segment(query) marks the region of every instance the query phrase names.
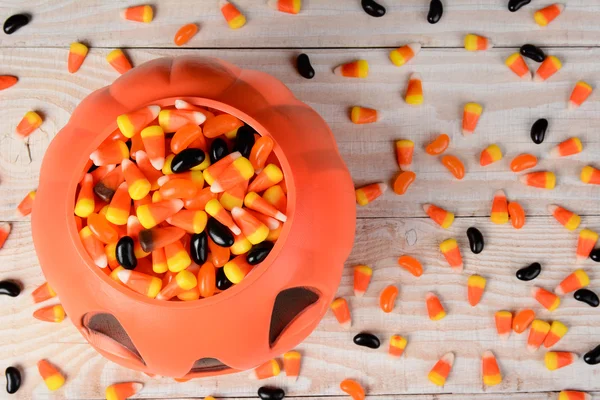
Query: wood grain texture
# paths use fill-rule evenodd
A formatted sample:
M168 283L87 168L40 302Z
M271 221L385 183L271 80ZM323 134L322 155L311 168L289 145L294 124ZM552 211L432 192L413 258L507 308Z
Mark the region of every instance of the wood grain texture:
M546 217L530 218L523 230L515 231L512 227L492 225L487 218L461 218L447 232L424 219L362 219L357 222L357 239L345 271L338 294L349 299L354 324L349 331L344 331L329 312L316 331L298 348L304 355L301 376L297 383L289 385L283 376L261 382L247 381L245 373L180 383L165 378L151 379L142 374L127 370L102 358L88 345L68 321L58 324L43 323L33 319L30 314L40 306L32 304L29 293L43 281L30 237L29 222L13 223L13 232L0 254L0 279L20 279L24 285L24 293L15 299L0 296L0 365L18 364L25 370L24 396L40 399L95 399L101 397L104 386L118 381L133 380L146 382L142 398L176 398L201 397L210 394L227 397L252 396L258 387L265 384L281 385L292 396L341 395L337 384L346 377L356 378L366 386L369 393L388 399L394 398L439 399L455 400L476 398L499 400L513 392L516 399L553 399L556 391L569 388L600 392L600 366L590 366L579 360L573 365L552 373L543 366L543 349L532 355L525 350L526 334L512 335L508 342L498 341L492 315L500 309L515 310L531 306L543 320L557 319L568 325L571 330L556 347L560 350L577 352L579 356L598 344L598 312L566 295L560 308L552 313L543 310L529 294L532 284L551 289L574 269L575 233L569 232ZM68 384L55 394L49 395L36 373L35 361L46 357L62 368L68 377ZM480 355L487 349L493 350L498 358L505 381L495 388L483 388L480 375ZM426 374L439 357L447 351L454 351L458 358L445 388L436 388L427 381ZM438 250L439 242L451 236L458 238L465 262L465 271L462 275L451 272ZM374 268L372 283L363 298L352 297L352 265L366 263ZM466 301L466 279L473 272L488 278L488 286L480 305L472 309ZM426 315L424 296L431 289L439 295L449 314L440 322L431 322ZM378 307L379 292L389 284L399 285L400 293L394 311L385 315ZM401 254L411 254L420 259L426 270L419 280L400 269L395 260ZM473 255L468 249L465 231L470 226L476 226L485 234L486 246L482 254ZM402 359L392 360L387 357L388 338L393 334L404 334L410 342ZM379 351L356 347L351 338L362 330L376 333L383 341ZM519 282L514 276L516 269L535 261L543 264L543 272L534 282ZM600 278L593 263L589 261L582 266L591 276L591 288L598 290ZM583 217L583 225L600 229L600 217ZM437 394L416 398L417 394Z
M504 49L475 54L460 50L424 50L407 66L399 68L392 65L385 50L316 50L309 53L318 75L312 80L304 80L295 71L292 60L298 52L277 50L135 50L128 52L135 65L158 57L191 54L220 57L246 68L257 69L270 73L288 85L298 98L313 107L328 123L335 135L341 153L357 185L378 181L390 182L398 170L393 149L394 140L404 138L413 140L416 146L414 163L417 179L406 195L398 196L390 191L373 203L358 210L358 217L424 217L421 204L434 202L462 216L489 216L493 191L504 187L509 198L520 202L529 215L547 215L546 204L557 202L582 214L600 215L600 186L586 185L579 181L581 167L590 163L599 167L600 141L600 99L595 92L579 111L566 111L566 101L575 82L583 78L595 86L600 77L599 49L550 49L549 53L556 55L565 61L563 69L546 83L522 83L502 62L514 50ZM66 70L66 49L5 49L0 56L0 71L20 76L20 83L0 95L2 114L0 125L0 220L15 220L14 208L27 192L37 187L38 173L45 149L79 102L92 91L110 83L117 75L104 60L107 50L93 49L79 72L71 76ZM541 159L538 170L548 169L556 172L558 179L557 190L547 191L523 186L509 168L510 160L521 152L531 152ZM468 171L463 181L458 181L433 157L426 154L422 148L440 132L446 132L453 140L447 153L458 155L465 163ZM23 113L31 109L40 110L45 116L45 123L30 138L29 149L12 134ZM360 57L370 60L371 69L369 78L357 81L332 75L331 69L340 63ZM460 134L463 104L469 101L481 101L485 109L476 133L467 139ZM402 100L407 78L412 71L420 72L424 80L425 104L417 108L410 107ZM586 147L581 154L566 159L550 159L547 154L553 146L571 136L579 136ZM381 121L368 125L354 125L348 119L348 108L357 104L381 110ZM498 143L506 156L502 161L486 167L479 166L479 152L492 143ZM549 118L550 126L546 141L541 145L534 145L529 136L531 124L540 117Z
M228 28L219 10L217 0L202 0L154 1L156 19L148 25L124 21L119 16L120 10L127 5L139 4L139 1L95 0L82 1L56 0L49 2L37 0L25 0L18 2L5 0L0 3L0 14L5 18L16 12L30 11L34 18L28 27L0 40L0 47L68 46L72 41L84 40L96 47L174 47L173 38L179 26L192 22L199 23L200 32L187 46L204 48L285 47L392 47L408 41L417 41L427 46L462 47L464 35L471 32L489 35L496 46L519 46L528 42L549 46L597 46L600 39L600 28L597 23L600 13L600 2L587 0L569 0L564 13L546 28L540 28L533 20L534 11L553 2L549 0L535 2L514 13L507 11L507 0L480 1L476 0L444 1L444 14L439 24L431 25L426 20L429 4L429 0L381 0L388 13L382 18L369 17L362 9L359 0L303 0L301 14L289 15L274 11L267 7L266 0L238 0L234 2L247 18L248 24L235 32Z

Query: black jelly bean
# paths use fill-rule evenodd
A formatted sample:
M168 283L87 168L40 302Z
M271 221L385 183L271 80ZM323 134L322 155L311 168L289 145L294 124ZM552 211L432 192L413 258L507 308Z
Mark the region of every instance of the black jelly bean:
M222 247L231 247L234 243L234 237L231 231L225 226L213 218L209 218L207 222L206 230L211 239L218 245Z
M258 244L252 247L250 251L247 254L247 262L251 265L256 265L262 262L269 254L274 245L275 244L271 242L266 241Z
M592 260L596 262L600 262L600 248L596 248L595 250L594 248L590 254L590 257Z
M175 173L180 173L188 171L192 168L201 164L205 161L206 156L203 150L194 148L188 148L175 155L171 163L171 170Z
M213 164L230 153L228 149L227 144L222 138L216 138L212 143L210 147L209 154L211 164Z
M208 257L208 240L206 232L200 232L202 233L193 234L190 241L190 254L193 261L197 264L202 265L207 261Z
M362 332L354 336L353 340L355 344L360 346L367 347L373 349L378 349L380 346L380 341L377 336L373 335L374 334Z
M5 22L3 26L3 31L4 29L5 34L11 34L15 32L30 22L31 16L28 14L16 14L9 17Z
M311 79L315 76L315 72L310 62L309 56L303 53L297 57L297 62L296 66L298 71L301 76L307 79Z
M431 24L436 24L441 18L443 14L443 5L441 1L442 0L431 0L427 17L427 21Z
M578 289L574 294L574 298L579 301L585 303L594 308L600 306L600 299L596 293L588 289Z
M216 285L217 289L223 291L231 287L233 284L227 277L224 272L224 268L217 268L216 277Z
M478 254L482 252L484 248L484 238L482 234L478 229L474 227L470 227L467 231L467 235L469 242L471 251L475 254Z
M600 363L600 344L593 349L588 352L583 356L584 362L590 365L596 365Z
M542 62L545 60L546 56L542 49L534 45L530 44L526 44L522 46L521 45L520 52L521 55L530 59L537 62Z
M508 10L512 12L516 12L517 11L524 6L530 3L532 1L530 0L509 0L508 5Z
M17 392L21 385L22 380L21 379L21 373L17 368L10 366L5 370L6 384L6 390L9 394L13 394Z
M526 267L520 269L516 272L516 276L518 280L525 281L530 281L538 277L541 272L541 264L535 262L530 265Z
M7 295L11 297L16 297L20 294L21 290L20 286L16 283L12 281L6 281L6 280L0 282L0 295Z
M236 135L236 139L235 144L233 148L233 152L237 151L241 153L242 156L248 158L254 145L255 141L254 133L255 133L254 129L246 125L239 128Z
M372 0L361 0L361 4L364 11L369 15L373 17L381 17L385 15L386 11L385 7L382 6L376 2Z
M126 269L130 270L134 269L137 265L137 260L135 256L134 249L134 241L131 237L127 236L123 236L117 243L115 251L117 261L120 265Z
M548 120L543 118L537 120L532 126L530 135L533 142L537 144L541 144L544 141L546 132L548 127Z
M280 400L284 399L285 395L285 393L283 389L272 387L260 387L258 390L258 396L263 400Z

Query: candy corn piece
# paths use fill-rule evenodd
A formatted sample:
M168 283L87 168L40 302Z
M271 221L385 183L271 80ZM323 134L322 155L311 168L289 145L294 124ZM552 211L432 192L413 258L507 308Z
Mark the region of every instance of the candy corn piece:
M387 185L384 183L375 183L358 188L355 191L355 193L357 204L361 206L365 206L379 197L387 190Z
M510 335L512 328L512 313L508 311L499 311L495 313L495 323L497 332L499 336L502 340L507 340Z
M359 78L365 78L368 76L369 66L367 60L359 60L340 65L333 70L334 74L340 76L344 77Z
M154 105L150 105L138 110L117 116L117 125L120 131L125 137L130 138L134 137L150 124L150 123L156 119L160 111L160 106Z
M231 212L233 219L244 235L252 244L257 244L263 242L269 234L269 228L263 223L243 208L238 207L234 207Z
M561 338L565 336L568 331L568 327L559 321L553 321L551 325L548 333L543 342L545 348L549 348L556 344Z
M108 264L107 256L104 251L104 247L102 242L94 235L88 226L82 228L79 234L81 240L85 250L92 259L97 266L101 268L105 268Z
M445 229L450 228L454 221L454 214L442 208L436 206L432 204L424 204L423 207L424 212L435 222L440 226Z
M389 53L389 57L393 64L399 67L407 63L419 53L421 49L421 43L411 43L393 50Z
M279 185L275 185L265 190L262 196L267 202L271 204L283 213L286 212L287 206L287 198L281 186Z
M147 196L151 189L151 185L149 181L140 170L137 165L137 164L128 159L124 159L121 163L123 174L128 186L128 192L132 200L139 200Z
M486 283L486 279L478 275L471 275L468 280L467 287L468 285L468 298L469 304L473 307L477 305L480 301L483 295L485 289Z
M366 108L357 106L351 107L350 117L351 121L355 124L367 124L372 123L377 121L378 117L378 111L374 109Z
M131 206L131 197L129 196L127 181L120 184L110 202L105 216L108 221L116 225L126 225L130 214Z
M440 249L446 260L452 269L456 272L461 272L463 268L462 256L459 249L457 241L454 239L447 239L440 244Z
M176 241L164 246L166 260L169 271L177 273L187 268L192 262L192 261L188 252L180 240Z
M402 171L406 171L410 170L412 162L414 149L414 142L410 140L397 140L395 143L396 156L398 165Z
M539 82L547 80L549 78L562 68L562 63L557 57L553 56L548 56L540 65L535 73L534 81Z
M244 15L237 9L235 5L226 0L219 0L219 4L221 12L228 24L230 29L238 29L242 27L246 24L246 19Z
M231 215L228 211L224 209L220 202L216 199L212 199L207 202L205 209L206 213L214 218L229 229L234 235L240 235L241 231L239 227L235 224Z
M555 3L544 8L540 9L534 13L534 19L537 24L542 27L546 26L562 13L565 7L563 4Z
M81 187L75 204L74 213L78 216L82 218L86 218L93 213L95 208L95 204L93 188L93 178L91 174L87 173L81 182Z
M121 282L131 289L150 298L155 298L159 293L162 287L162 283L161 279L153 276L141 273L136 271L123 269L117 273L117 276Z
M464 107L462 126L462 132L464 136L467 136L473 134L477 126L480 117L483 111L483 107L477 103L467 103Z
M122 169L120 165L109 172L96 183L94 187L94 193L101 199L106 202L110 202L120 184L124 181L124 177L122 173ZM97 168L99 169L103 167Z
M337 298L331 303L330 307L339 324L344 328L348 329L351 325L351 316L347 301L343 298Z
M158 115L158 121L161 128L167 133L175 132L180 129L189 124L200 125L206 121L206 117L202 112L187 110L161 110Z
M107 62L120 74L123 74L131 69L132 69L132 65L125 55L121 49L115 49L109 53L106 57Z
M168 300L176 296L197 286L198 282L196 276L191 272L184 269L177 273L177 275L166 285L162 288L156 297L157 300Z
M283 362L284 370L288 379L292 381L297 381L299 374L301 365L301 361L302 355L297 351L289 351L283 354Z
M370 282L373 273L372 268L366 265L358 265L354 267L354 294L358 297L362 297L366 291Z
M509 219L508 210L508 202L505 194L503 190L497 190L494 195L491 213L490 219L493 223L498 224L503 224L507 223Z
M283 180L283 173L277 165L273 164L268 164L253 180L248 187L248 192L261 192L265 190L270 187L279 183Z
M584 149L580 139L576 137L572 137L562 142L552 149L550 153L551 157L563 157L572 155L580 153Z
M571 93L568 105L568 109L572 110L577 108L583 104L591 94L593 90L592 86L587 83L583 81L578 81L574 87Z
M552 214L554 218L566 228L571 231L576 230L580 224L581 220L580 216L566 209L556 205L547 205L548 212Z
M207 222L208 217L205 211L199 210L189 210L181 210L172 216L166 219L167 222L172 225L183 229L189 233L201 233L205 229Z
M473 34L467 34L464 39L464 48L468 51L484 51L489 49L493 47L493 46L489 39L485 37Z
M245 276L252 270L253 266L248 263L245 255L238 255L233 259L225 263L224 267L223 265L225 275L232 283L237 284L242 281Z
M556 294L539 287L533 286L531 292L533 297L543 306L549 311L554 311L560 304L560 298Z
M23 117L19 123L16 128L16 135L22 139L26 138L33 132L40 127L43 122L41 116L37 113L33 111L28 111Z
M489 349L483 353L482 358L482 378L484 385L489 386L494 386L500 384L502 381L502 376L495 356Z
M577 263L581 263L587 259L594 248L597 241L598 241L599 235L595 232L588 229L583 229L579 235L576 254L576 259Z
M129 158L129 150L124 141L118 140L108 141L99 146L96 150L91 153L90 158L95 165L99 166L115 164L119 164L124 159Z
M164 273L168 271L168 266L165 253L164 248L158 248L152 252L152 268L154 273L160 274Z
M420 74L414 72L409 78L405 95L405 103L412 105L421 105L423 102L423 95L422 80Z
M438 386L444 386L446 380L449 375L453 365L455 357L453 352L447 353L437 362L429 373L428 376L429 381Z
M244 157L237 158L224 169L216 178L211 185L211 192L216 193L220 193L234 187L244 181L248 181L254 174L254 169L249 160ZM265 167L250 185L248 189L250 191L254 191L258 192L264 190L263 185L273 186L267 183L274 179L280 178L277 183L281 180L283 176L280 169L271 163L269 166ZM277 176L277 172L273 170L270 166L276 168L281 174ZM250 186L255 185L251 190ZM260 179L260 182L256 182Z
M532 322L527 342L527 348L529 352L533 352L537 351L544 341L547 335L550 330L550 324L544 321L536 319Z
M183 206L183 201L180 199L171 199L145 205L139 206L136 211L139 221L144 228L149 229L164 221L168 218L176 214Z
M433 321L437 321L443 319L446 315L445 309L441 303L440 299L432 292L428 292L426 295L426 303L429 319Z
M560 296L562 296L568 293L576 291L589 285L590 281L589 277L584 270L578 269L566 277L555 289L555 293Z
M534 172L523 175L520 177L520 181L524 184L528 186L550 190L554 189L556 182L556 177L553 172L545 171L541 171L539 172Z
M71 44L68 57L68 69L69 73L73 73L77 72L80 68L88 52L88 48L85 44L75 42Z
M519 77L524 80L531 80L532 76L530 71L525 61L519 52L514 53L505 60L505 64Z
M535 312L529 309L525 309L517 312L514 317L512 323L512 328L515 333L520 334L524 332L530 325L535 318Z
M47 282L45 282L45 283L36 288L31 294L33 299L34 303L39 303L54 297L56 296L56 292L51 288Z
M149 5L140 5L138 6L134 6L124 9L121 13L121 17L127 20L137 22L150 23L153 19L153 8Z
M205 180L209 185L213 184L217 176L224 172L234 161L241 157L240 153L236 151L229 154L207 168L203 172L203 176Z
M17 215L22 217L26 216L30 214L32 210L34 201L36 195L36 191L32 191L27 194L19 204L16 211Z
M140 391L143 387L143 383L135 382L124 382L111 385L106 388L105 393L106 400L126 400L134 395Z
M399 335L394 335L390 337L388 353L390 357L397 358L401 357L407 345L407 340L403 337Z
M587 184L593 184L600 185L600 170L595 168L591 166L585 166L582 170L580 176L581 181Z
M591 395L588 394L584 392L579 391L575 391L567 390L565 391L561 391L558 396L558 400L590 400L592 399Z
M57 305L44 307L37 310L33 312L33 317L41 321L58 323L63 321L65 317L65 311L62 305L58 304Z
M286 222L287 218L286 215L281 212L276 208L261 197L255 192L248 192L244 198L244 205L250 209L271 217L276 219L282 222Z
M39 373L47 387L51 391L55 391L62 387L65 383L65 379L63 375L59 372L57 368L46 360L42 360L38 361L37 365Z
M553 371L567 366L572 364L578 358L577 354L569 352L547 352L545 356L545 365L548 370Z
M271 8L278 11L291 14L297 14L300 12L301 4L301 0L268 0L267 5Z
M0 91L8 88L14 85L18 82L18 78L14 76L6 75L0 75Z
M280 365L276 359L272 359L259 366L254 370L250 373L250 378L253 378L259 380L265 379L279 375L280 371Z
M499 146L495 144L491 144L485 149L481 152L480 159L480 166L486 166L496 162L502 159L503 155L501 150Z

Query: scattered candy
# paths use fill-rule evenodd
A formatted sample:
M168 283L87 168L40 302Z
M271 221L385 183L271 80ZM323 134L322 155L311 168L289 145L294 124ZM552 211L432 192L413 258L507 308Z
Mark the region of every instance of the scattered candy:
M433 155L437 155L441 154L448 148L450 141L449 135L441 133L436 139L426 146L425 150L427 154Z
M393 182L393 190L395 194L401 195L405 194L408 189L413 182L416 178L416 174L411 171L402 171L398 173Z
M562 142L552 149L550 153L551 157L563 157L572 155L580 153L584 149L580 139L576 137L572 137Z
M499 336L502 340L507 340L510 335L513 324L513 317L511 312L507 311L499 311L495 313L495 323L497 332Z
M580 179L583 183L590 184L600 185L600 170L595 168L591 166L586 166L581 170Z
M462 272L463 268L463 263L462 258L458 244L455 239L447 239L440 244L440 250L453 271L458 272Z
M457 157L453 155L446 155L441 158L441 162L452 174L456 179L461 180L464 178L465 173L465 169L464 165L461 160Z
M400 67L407 63L419 53L421 49L421 43L411 43L391 51L389 54L389 57L393 64Z
M424 204L423 207L424 212L435 222L440 226L445 229L450 228L454 221L454 214L442 208L436 206L432 204Z
M520 269L516 272L516 276L518 280L525 281L530 281L538 277L541 272L541 266L538 262L534 262L528 266Z
M297 380L299 375L301 365L301 361L302 355L297 351L289 351L283 354L283 360L284 370L286 375L290 380L295 381Z
M16 128L16 135L22 139L26 138L38 128L40 127L43 121L41 116L37 113L33 111L28 111L23 117L19 123Z
M561 391L558 396L558 400L591 400L591 396L588 394L584 392L567 390L565 391Z
M505 60L505 64L519 77L524 80L531 80L531 73L521 54L517 52L518 53L514 53Z
M6 75L0 75L0 91L8 88L13 86L14 85L18 82L18 78L14 76Z
M596 365L600 363L600 345L594 348L586 353L583 358L585 363L591 365Z
M63 321L65 317L65 312L63 306L59 304L57 305L44 307L33 312L33 317L41 321L59 323Z
M296 62L297 69L300 75L307 79L311 79L315 76L315 72L312 66L309 58L307 54L301 53L303 54L298 55Z
M574 87L571 93L568 105L568 109L572 110L577 108L583 104L591 94L593 90L591 85L583 81L578 81Z
M536 62L540 63L544 61L546 57L542 49L534 45L530 44L526 44L520 47L520 54Z
M11 227L10 223L6 222L0 222L0 249L3 247L11 231Z
M544 189L551 190L555 188L556 182L556 177L553 172L545 171L538 172L534 172L523 175L520 177L520 181L524 184L528 186Z
M105 391L105 396L107 400L125 400L133 396L137 393L142 389L144 385L138 382L122 382L124 383L119 383L108 386Z
M268 0L267 5L274 10L290 14L299 14L301 7L301 0Z
M503 190L497 190L494 194L493 202L491 212L490 219L492 223L497 224L503 224L507 223L509 219L508 210L508 202L505 194Z
M443 5L441 1L442 0L431 0L427 17L427 21L431 24L436 24L441 18L443 14Z
M56 296L56 292L51 288L47 282L45 282L45 283L36 288L31 294L33 299L34 303L39 303L54 297Z
M581 263L589 257L591 252L594 248L597 241L598 241L599 235L595 232L588 229L583 229L579 235L576 254L576 259L577 263Z
M423 268L421 264L418 260L410 256L404 255L399 257L397 261L399 265L406 270L416 277L420 277L423 273Z
M510 219L512 226L516 229L520 229L524 226L526 218L525 212L520 204L516 202L509 202L508 207L508 211Z
M355 344L363 347L367 347L373 349L378 349L380 346L380 341L377 336L370 333L362 332L354 336L353 341Z
M5 34L12 34L30 22L31 16L28 14L15 14L6 19L4 23L3 28Z
M477 103L467 103L464 107L463 115L462 128L462 132L464 136L467 136L473 134L478 124L479 119L483 111L483 107Z
M566 228L571 231L576 230L580 224L581 220L580 216L566 209L556 205L547 205L548 212L552 214L554 218Z
M21 379L21 375L20 370L12 366L8 366L5 371L6 382L6 389L7 393L12 394L16 393L19 389L21 385L22 380Z
M480 36L473 34L467 34L464 39L464 48L468 51L484 51L494 47L487 37Z
M421 105L423 102L423 95L422 80L420 74L414 73L410 75L405 94L405 102L410 105Z
M470 306L474 307L479 303L483 295L486 285L486 279L478 275L471 275L468 280L468 299Z
M280 400L284 399L285 395L285 394L284 390L280 388L270 387L260 387L257 392L258 395L260 399L265 400Z
M346 63L339 66L334 69L334 74L340 76L344 77L359 78L365 78L368 76L369 66L367 60L359 60L347 63Z
M88 48L85 44L75 42L71 44L68 57L68 69L69 73L74 73L78 71L83 63L88 53Z
M403 337L399 335L394 335L390 337L388 353L390 357L397 358L401 357L405 349L407 344L407 340Z
M367 124L376 122L378 118L378 114L377 110L373 109L356 106L351 108L350 117L351 121L355 124Z
M355 191L355 193L357 204L361 206L365 206L379 197L387 190L387 185L384 183L375 183L358 188Z
M563 4L555 3L544 8L540 9L534 13L534 19L537 24L542 27L546 26L562 13L565 7Z
M482 234L478 229L474 227L470 227L467 231L467 238L468 238L471 251L475 254L478 254L482 252L484 248L484 238Z
M532 353L536 352L540 347L544 341L548 334L550 330L550 324L544 321L536 319L532 322L527 342L527 350Z
M121 15L125 19L131 21L137 22L150 23L153 19L153 8L149 5L139 5L137 6L133 6L122 10Z
M354 267L354 293L356 297L362 297L366 291L370 282L373 273L372 268L365 265L358 265Z
M540 144L544 141L546 132L548 127L548 120L543 118L537 120L531 127L530 135L532 140L535 144Z
M55 391L62 387L65 383L65 379L63 375L59 372L57 368L46 360L42 360L38 361L37 365L39 373L47 387L51 391Z
M2 280L4 281L0 281L0 295L6 295L12 297L16 297L20 294L21 290L20 285L12 281Z
M365 392L363 388L359 383L354 380L348 379L344 379L340 384L340 389L352 397L353 400L365 400Z
M123 74L131 69L132 69L132 65L125 55L121 49L115 49L109 53L106 57L107 62L120 74Z
M485 166L489 165L502 159L503 155L501 150L499 146L495 144L492 144L482 151L480 157L480 165Z
M226 0L219 0L219 4L221 12L228 24L230 29L238 29L242 27L246 24L246 19L244 15L237 9L235 5Z
M386 11L385 7L384 7L378 3L373 0L361 0L361 5L364 11L369 15L373 17L381 17L385 15Z
M595 262L600 262L600 248L595 248L590 254L590 259L594 261Z
M518 11L519 9L528 4L532 1L530 0L509 0L508 5L508 7L509 11L514 12Z
M515 333L520 334L524 332L530 325L535 318L535 312L529 309L525 309L517 312L514 316L512 323L512 328Z
M560 298L554 293L542 288L533 286L531 290L532 296L545 308L549 311L554 311L560 304Z
M574 298L578 301L582 302L590 306L595 308L600 305L600 299L596 293L588 289L578 289L574 294Z
M589 285L590 281L588 276L585 271L581 269L578 269L572 273L565 278L561 282L554 290L557 295L562 296L568 293L576 291Z
M545 348L550 348L561 340L561 338L565 336L569 329L561 322L556 320L551 323L550 329L543 343Z
M548 56L540 65L536 72L535 71L534 81L539 82L547 80L549 78L562 68L562 63L557 57L553 56Z
M513 172L520 172L532 168L536 166L538 161L536 156L529 154L525 153L517 156L511 161L510 167Z
M578 357L575 353L567 352L547 352L545 356L545 365L548 370L553 371L567 366L572 364Z
M25 197L19 204L16 211L18 216L24 217L30 214L32 210L34 200L36 195L36 191L31 191Z
M425 297L426 303L429 319L433 321L437 321L443 319L446 315L445 309L441 303L440 299L432 292L428 292Z
M399 292L397 287L393 285L390 285L384 288L380 294L379 301L380 308L386 313L389 313L393 311L395 304L395 302Z
M482 358L482 378L484 385L489 386L494 386L500 384L502 381L502 376L495 356L489 349L483 353Z
M455 358L454 353L450 352L442 356L434 366L428 374L428 378L430 382L438 386L444 386L445 383L451 371Z
M187 43L197 34L198 30L198 26L194 23L188 23L190 24L183 25L176 33L174 38L174 42L176 46L181 46Z
M349 308L347 302L344 298L337 298L331 303L330 307L340 325L345 328L349 328L351 325L351 316Z
M250 377L259 380L265 379L279 375L280 371L281 371L279 363L276 359L272 359L258 366L255 370L251 372Z
M397 140L395 143L396 156L398 165L400 169L405 171L410 170L412 162L413 155L414 149L414 142L410 140Z

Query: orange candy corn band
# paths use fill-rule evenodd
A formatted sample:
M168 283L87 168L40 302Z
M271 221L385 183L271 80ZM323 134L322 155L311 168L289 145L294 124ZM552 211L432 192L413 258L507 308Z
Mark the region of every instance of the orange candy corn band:
M592 396L589 394L584 392L578 391L569 390L565 390L560 392L558 396L558 400L591 400Z
M591 94L593 90L592 86L587 83L583 81L577 82L572 91L569 99L568 108L571 109L575 109L581 106L587 99Z
M554 56L548 56L540 65L535 73L534 81L541 82L547 80L562 68L562 64L560 60Z
M445 229L450 228L454 221L454 214L444 209L439 207L432 204L424 204L423 209L428 216L441 227Z
M132 65L125 55L121 49L115 49L109 53L106 57L107 62L120 74L123 74L131 69L132 69Z
M140 6L135 6L122 10L121 16L125 19L131 21L137 22L150 23L153 19L153 8L149 5L138 5Z
M39 303L54 297L56 296L56 292L51 288L47 282L45 282L45 283L36 288L31 294L33 299L34 303Z
M580 153L584 149L580 139L576 137L572 137L562 142L552 149L550 153L551 157L564 157Z
M367 78L369 70L369 63L365 60L358 60L356 61L350 62L339 66L334 69L334 74L340 76L344 77L359 78Z
M451 371L455 358L454 353L451 352L444 355L434 366L429 373L428 376L429 381L435 385L443 387Z
M280 366L277 360L272 359L259 366L253 371L251 372L250 377L256 379L260 380L269 378L275 376L279 375L280 371Z
M61 373L56 367L46 360L41 360L37 362L38 371L47 387L51 391L55 391L59 389L63 386L65 382L65 378Z
M561 14L565 7L563 4L555 3L544 8L540 9L534 13L534 19L537 24L542 27L546 26Z
M357 204L361 206L365 206L379 197L387 190L387 186L383 183L375 183L358 188L355 191L355 193Z
M483 111L483 107L477 103L467 103L464 107L463 115L462 128L462 132L464 136L467 136L473 134L478 124L479 119Z
M437 321L443 319L446 315L445 309L441 303L440 299L432 292L428 292L426 295L426 303L429 319L433 321Z
M351 121L355 124L367 124L375 122L378 120L378 111L374 109L367 108L356 106L351 108L350 113L350 117Z
M560 298L554 293L548 291L542 288L536 287L532 287L531 293L536 300L545 308L549 311L554 311L560 304Z
M287 377L294 381L298 378L300 371L301 365L301 361L302 357L300 352L296 351L289 351L283 354L283 364L285 372Z
M497 332L500 338L504 340L508 339L509 336L513 327L513 316L511 312L507 311L499 311L495 313L495 323Z
M553 172L545 171L538 172L534 172L524 175L520 176L520 181L524 184L528 186L544 189L551 190L555 188L556 184L556 177Z
M411 43L391 51L389 57L393 64L397 66L401 66L407 63L419 53L421 49L421 44L417 43Z
M493 46L489 39L485 37L472 34L467 34L464 39L464 48L468 51L484 51L489 49L493 47Z
M18 82L18 78L14 76L6 75L0 75L0 91L8 88L14 85Z
M503 155L501 150L499 146L495 144L492 144L482 151L480 155L480 166L486 166L496 162L502 159Z
M290 14L299 14L301 7L301 0L268 0L267 5L271 8L278 11Z
M482 358L482 378L484 385L489 386L494 386L500 384L502 381L502 377L495 355L490 351L488 350L483 353Z
M409 78L405 95L405 102L410 105L417 106L422 104L424 100L423 92L422 81L421 75L417 73L413 73Z
M550 324L544 321L540 320L534 320L531 325L527 342L527 348L529 352L533 352L537 351L544 341L550 330Z
M524 59L519 52L514 53L505 60L505 64L519 77L524 80L531 80L531 73Z
M581 220L581 217L571 211L556 205L548 205L548 210L559 223L569 230L572 231L576 230L580 224Z
M468 299L469 303L472 307L476 306L480 302L484 292L486 285L486 279L478 275L471 275L468 280L467 284L468 290Z
M33 317L41 321L58 323L63 321L66 315L62 305L58 304L58 305L44 307L33 312Z
M598 233L588 229L583 229L579 235L577 246L576 255L576 262L581 263L585 261L589 256L591 252L594 248L599 238Z
M81 43L71 43L70 47L67 64L69 73L74 73L78 71L83 63L88 53L88 47Z
M364 265L358 265L354 267L354 292L356 297L362 297L366 291L370 282L373 273L372 269L368 266Z
M351 325L351 316L347 301L343 298L337 298L331 303L330 307L335 317L341 326L348 329Z
M546 353L544 358L546 367L548 370L552 371L560 369L572 364L578 357L575 353L567 352L551 352Z
M143 384L138 382L123 382L108 386L105 391L106 400L125 400L133 396L139 392L143 388Z
M543 343L545 348L550 348L560 341L568 332L568 327L561 322L556 320L551 323L550 329Z
M16 135L22 139L24 139L36 130L41 125L43 121L40 115L33 111L29 111L24 115L22 119L19 123L16 128Z
M394 335L390 337L388 353L391 357L397 358L402 356L407 345L407 340L403 337L399 335Z
M503 224L507 223L509 219L508 210L508 202L505 194L503 190L497 190L494 195L492 206L490 219L492 223L499 224Z
M246 22L245 16L239 11L235 5L226 0L219 0L219 5L221 12L227 23L230 29L238 29L244 26Z
M455 239L448 239L440 244L440 249L450 267L456 272L461 272L463 268L462 256L459 249L458 244Z
M590 184L600 185L600 169L595 168L591 166L585 166L581 171L580 178L583 183Z
M554 290L557 295L562 296L568 293L570 293L585 287L590 284L590 279L584 270L578 269L570 274L565 278L561 282Z

